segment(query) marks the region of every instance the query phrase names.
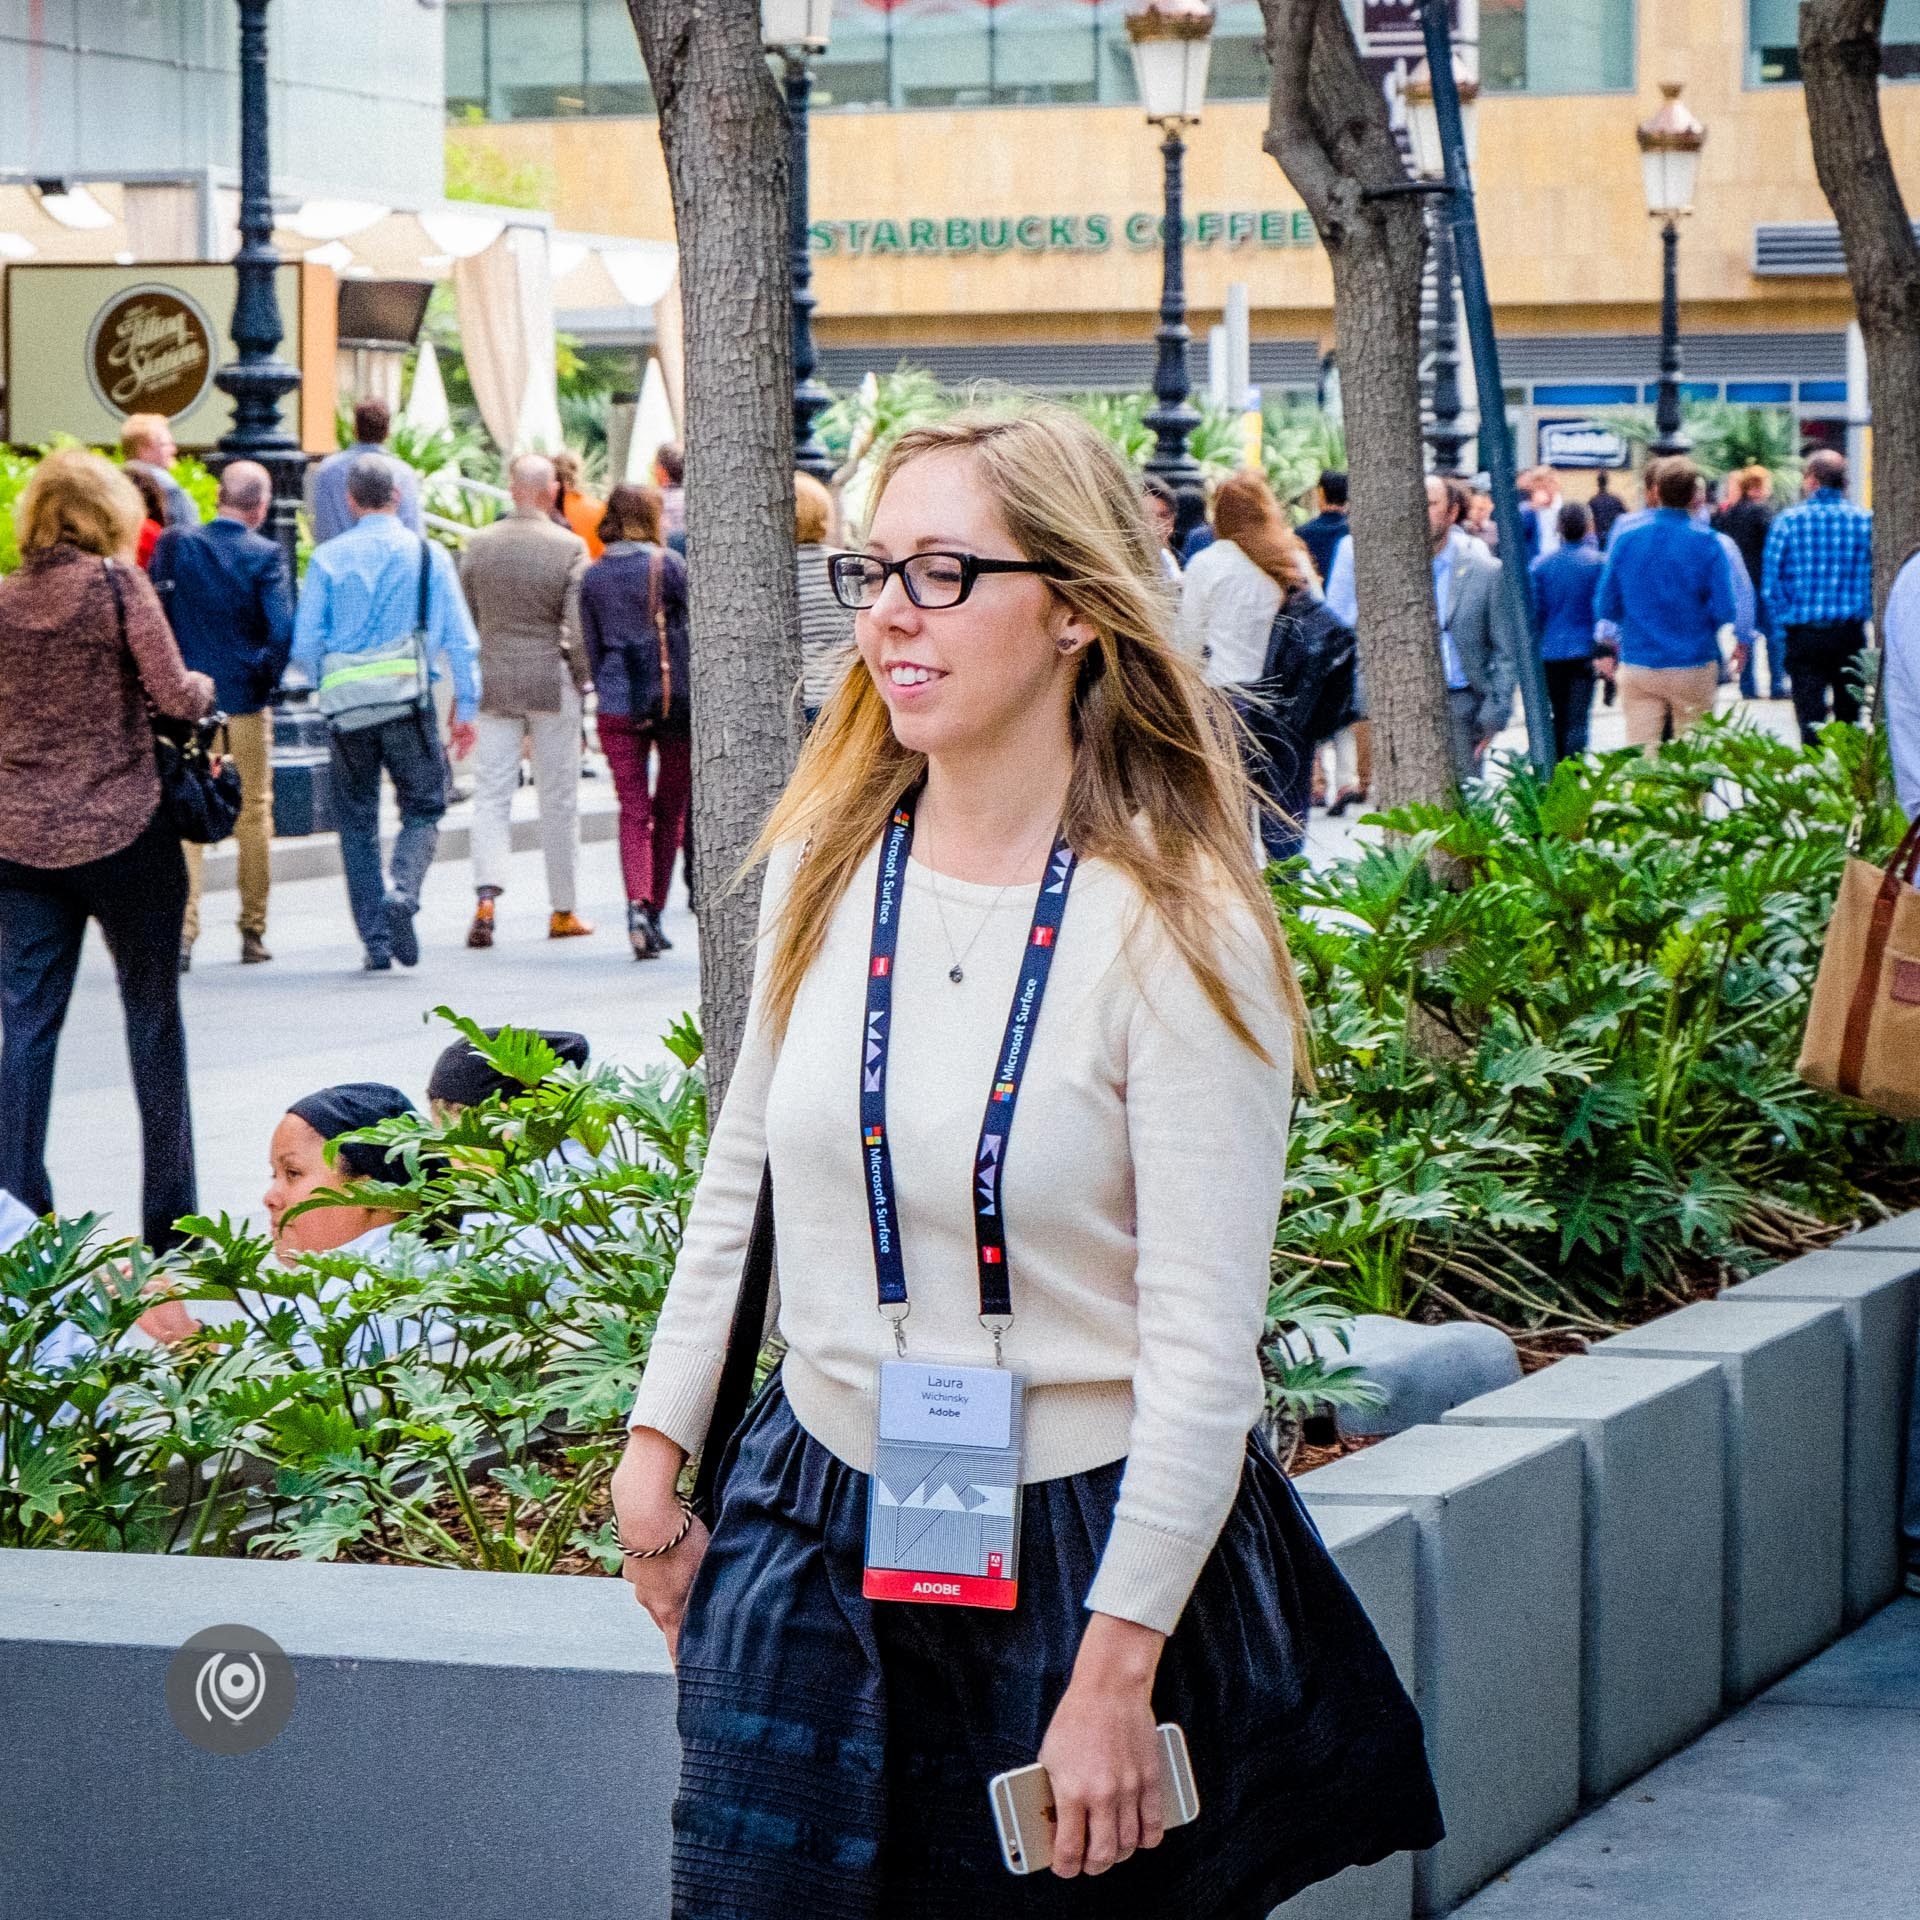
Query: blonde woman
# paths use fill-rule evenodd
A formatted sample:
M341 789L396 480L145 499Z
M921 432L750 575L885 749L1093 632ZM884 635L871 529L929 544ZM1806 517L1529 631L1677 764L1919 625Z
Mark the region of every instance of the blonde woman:
M750 1024L659 1320L613 1493L627 1576L678 1658L683 1764L675 1815L674 1912L683 1919L748 1913L1261 1916L1304 1884L1441 1834L1417 1716L1255 1426L1263 1403L1258 1356L1300 1030L1300 997L1253 858L1246 788L1219 703L1172 645L1157 561L1133 478L1090 429L1055 413L957 420L906 433L882 464L865 545L832 561L836 593L857 612L858 664L834 693L761 840L769 859ZM785 1362L736 1437L711 1538L674 1491L686 1456L728 1438L707 1432L764 1160L771 1161ZM1052 1876L1011 1877L999 1860L987 1782L1040 1759L1059 1810ZM1168 1829L1155 1723L1182 1725L1199 1785L1199 1822Z
M154 589L133 561L144 505L132 482L99 456L69 448L40 462L17 510L21 568L0 583L0 1183L39 1214L54 1205L45 1159L56 1049L72 993L89 918L98 921L115 966L141 1123L144 1237L156 1249L175 1243L175 1221L196 1210L194 1160L178 977L189 879L180 843L159 813L160 789L148 706L175 718L199 718L214 705L213 681L186 668Z

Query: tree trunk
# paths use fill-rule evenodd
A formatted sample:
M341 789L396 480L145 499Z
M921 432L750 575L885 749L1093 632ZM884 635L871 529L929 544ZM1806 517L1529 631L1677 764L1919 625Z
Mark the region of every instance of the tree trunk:
M711 1104L716 1111L742 1038L752 976L760 878L735 888L733 879L790 771L797 743L798 618L795 571L788 211L789 163L785 110L762 47L756 0L627 0L658 104L677 235L684 306L688 540L694 765L692 833L700 931L702 1013Z
M1886 144L1879 101L1882 26L1887 0L1805 0L1800 13L1799 42L1804 92L1818 179L1837 219L1866 356L1873 417L1874 604L1877 621L1898 567L1920 541L1920 252Z
M1427 530L1418 371L1421 282L1427 234L1419 197L1367 200L1366 190L1403 184L1407 174L1390 130L1384 97L1362 64L1341 0L1261 0L1272 72L1269 125L1263 143L1310 211L1333 267L1336 330L1350 475L1350 514L1359 614L1359 645L1373 730L1375 797L1379 804L1452 803L1456 794Z

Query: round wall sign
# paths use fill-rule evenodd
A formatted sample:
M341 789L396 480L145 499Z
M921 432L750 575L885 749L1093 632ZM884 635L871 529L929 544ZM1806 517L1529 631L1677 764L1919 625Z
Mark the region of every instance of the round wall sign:
M214 328L203 308L173 287L147 283L120 291L99 310L89 330L86 349L87 373L96 396L108 408L122 416L151 412L175 419L193 409L207 392L215 369Z

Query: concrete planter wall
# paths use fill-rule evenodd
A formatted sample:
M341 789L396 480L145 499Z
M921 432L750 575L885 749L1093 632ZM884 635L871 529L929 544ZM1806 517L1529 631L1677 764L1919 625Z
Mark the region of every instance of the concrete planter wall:
M620 1581L146 1556L0 1552L0 1694L11 1764L0 1810L5 1912L22 1920L186 1920L253 1912L285 1920L599 1920L667 1915L668 1819L677 1768L672 1675L660 1640ZM1287 1903L1278 1920L1393 1920L1444 1912L1599 1795L1686 1742L1703 1724L1889 1593L1920 1265L1920 1212L1645 1327L1299 1480L1301 1494L1421 1706L1450 1833L1440 1848L1340 1876ZM300 1702L279 1738L248 1756L218 1757L189 1744L168 1718L161 1685L173 1653L197 1630L230 1621L268 1632L292 1657Z

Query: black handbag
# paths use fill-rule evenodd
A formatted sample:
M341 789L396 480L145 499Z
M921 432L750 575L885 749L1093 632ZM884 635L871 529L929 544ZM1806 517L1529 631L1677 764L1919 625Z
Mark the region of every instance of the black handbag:
M774 1228L772 1177L769 1164L763 1174L742 1271L742 1279L713 1410L690 1498L696 1513L710 1529L714 1524L739 1433L753 1397L753 1384L762 1345L773 1270Z
M196 721L162 715L147 701L161 792L159 811L172 832L183 841L204 845L216 844L232 835L242 806L242 787L238 769L214 747L225 725L225 715L217 711ZM126 611L117 567L111 560L103 562L114 602L122 650L131 651L126 630Z

